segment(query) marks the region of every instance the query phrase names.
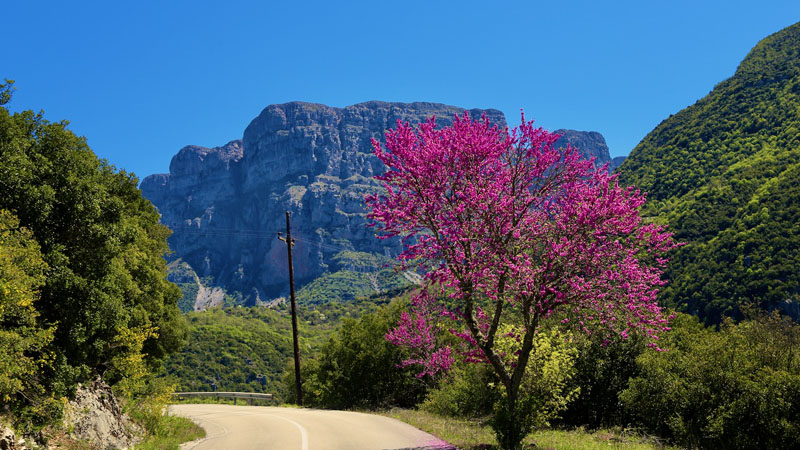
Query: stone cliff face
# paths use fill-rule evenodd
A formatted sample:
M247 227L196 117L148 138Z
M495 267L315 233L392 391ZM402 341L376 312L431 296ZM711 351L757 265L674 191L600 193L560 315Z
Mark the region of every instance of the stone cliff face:
M556 143L556 147L562 147L568 144L578 149L586 160L595 157L595 167L600 167L608 163L608 170L612 171L624 161L625 157L618 157L611 159L608 147L602 134L592 131L580 131L565 129L554 130L554 133L562 135Z
M315 278L327 270L336 270L333 256L344 249L394 255L401 249L398 240L378 241L366 224L363 207L363 195L379 187L372 177L383 170L382 164L371 152L370 138L382 140L385 130L396 125L397 120L419 123L435 115L439 125L449 125L454 115L463 113L464 109L440 104L369 102L342 108L307 103L293 102L268 106L246 129L242 140L211 149L197 146L184 147L172 160L169 174L150 175L141 182L141 189L162 213L162 222L175 231L169 242L176 255L191 266L203 281L243 294L241 301L248 304L275 296L285 289L287 276L285 244L276 238L278 231L285 232L285 211L291 211L293 236L297 241L293 251L296 277L301 282ZM505 126L505 118L499 110L469 110L471 117L479 117L484 113L491 122Z
M378 240L367 226L362 197L380 186L371 178L384 170L381 162L373 155L370 142L372 138L383 141L385 130L394 127L398 120L419 123L434 115L439 126L451 125L454 114L463 114L463 108L431 103L390 103L373 101L342 108L298 102L267 106L246 128L243 138L215 148L186 146L171 161L169 174L150 175L141 182L141 189L162 213L162 222L175 232L169 241L175 255L191 266L205 286L215 286L241 294L240 302L247 304L275 297L287 289L286 245L276 237L278 232L285 232L285 211L291 211L292 234L296 241L294 252L295 275L301 285L327 272L340 269L334 256L345 249L394 256L402 249L398 240ZM601 134L561 130L565 135L562 140L591 153L599 162L611 160ZM505 118L499 110L469 110L471 117L485 115L493 123L506 126Z

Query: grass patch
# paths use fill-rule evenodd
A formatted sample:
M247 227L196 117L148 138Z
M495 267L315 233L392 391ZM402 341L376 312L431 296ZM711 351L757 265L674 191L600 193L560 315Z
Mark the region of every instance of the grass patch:
M156 426L152 434L146 440L135 446L135 450L178 450L181 443L187 442L204 437L206 434L205 430L187 418L178 416L165 415Z
M527 448L546 450L607 450L612 449L635 450L662 450L675 449L659 442L654 438L624 430L604 430L586 431L582 429L573 430L543 430L532 433L525 441ZM484 421L459 419L439 416L423 411L396 408L381 414L409 424L433 435L463 450L485 450L496 449L497 443L493 431Z

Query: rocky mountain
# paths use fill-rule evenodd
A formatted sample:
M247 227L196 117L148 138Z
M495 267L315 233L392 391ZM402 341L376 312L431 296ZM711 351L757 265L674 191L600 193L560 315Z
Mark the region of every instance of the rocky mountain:
M553 132L562 136L559 139L556 144L559 148L568 144L578 149L586 159L595 158L595 167L601 167L605 164L608 164L608 170L613 171L624 161L625 157L617 157L612 159L609 154L609 149L602 134L594 131L580 131L565 129L558 129Z
M667 274L670 281L660 297L663 303L697 315L709 323L716 323L724 316L742 317L743 304L769 309L779 309L800 320L800 165L800 22L762 40L748 54L732 77L719 83L707 96L665 120L642 140L620 169L620 180L626 184L634 184L648 193L648 213L668 224L679 240L688 244L673 253Z
M455 114L463 114L463 108L431 103L390 103L374 101L341 108L298 102L267 106L247 127L242 138L214 148L186 146L172 158L169 174L151 175L143 180L140 187L162 214L162 222L175 231L169 241L174 253L172 280L181 285L191 298L183 300L184 311L226 302L221 288L233 297L227 301L248 304L273 298L284 292L287 284L286 247L277 237L277 232L285 232L285 211L291 212L295 274L300 286L322 275L351 270L357 265L359 274L382 269L369 254L394 256L402 249L399 240L378 240L367 226L363 205L363 196L380 188L372 177L385 169L371 151L371 138L383 140L385 130L394 126L398 120L419 123L434 115L441 126L450 125ZM611 161L601 134L563 130L563 140L596 156L599 163ZM493 123L506 126L505 118L499 110L468 110L472 118L484 115ZM387 288L378 282L386 277L360 275L371 289L378 291ZM398 281L386 281L387 286L397 287ZM348 292L357 292L364 287L343 289Z

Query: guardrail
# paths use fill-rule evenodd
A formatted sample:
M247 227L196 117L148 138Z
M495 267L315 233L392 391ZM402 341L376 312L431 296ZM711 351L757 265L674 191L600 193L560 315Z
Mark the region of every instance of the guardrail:
M251 406L255 399L273 401L273 394L269 394L245 392L177 392L172 394L172 395L180 400L190 397L201 397L224 398L233 398L236 405L236 399L246 399Z

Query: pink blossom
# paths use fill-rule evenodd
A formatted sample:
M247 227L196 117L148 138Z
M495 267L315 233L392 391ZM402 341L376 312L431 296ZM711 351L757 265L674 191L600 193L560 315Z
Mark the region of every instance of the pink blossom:
M676 246L671 235L658 225L644 222L639 214L646 196L632 187L623 187L603 168L595 170L573 147L555 148L557 136L522 119L522 125L508 132L490 124L486 118L474 121L466 113L449 127L437 128L433 119L416 127L398 121L397 128L387 131L385 149L373 139L374 152L389 169L379 177L386 191L365 197L371 210L368 215L382 238L401 236L407 245L398 259L408 267L422 268L426 285L386 339L409 348L413 356L403 364L419 364L428 376L447 369L452 362L453 350L439 345L438 322L447 321L452 332L463 339L465 349L458 350L469 360L491 363L507 387L528 360L539 321L559 312L562 326L607 336L637 333L654 340L669 324L656 300L667 252ZM509 362L495 354L493 346L499 324L509 321L513 311L522 344L519 354Z

